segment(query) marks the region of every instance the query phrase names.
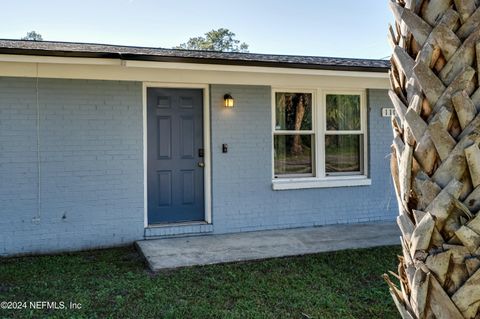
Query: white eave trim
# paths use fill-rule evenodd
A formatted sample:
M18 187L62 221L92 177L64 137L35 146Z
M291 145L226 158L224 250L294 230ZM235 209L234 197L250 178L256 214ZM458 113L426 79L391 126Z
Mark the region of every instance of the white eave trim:
M262 73L298 74L303 75L315 75L338 76L377 78L388 78L388 72L348 71L326 70L294 68L266 67L232 65L212 64L190 63L165 62L145 61L139 61L125 60L125 67L148 68L175 69L197 70L214 71L239 72Z
M325 70L313 69L271 67L263 67L235 65L210 64L196 63L168 62L144 61L128 60L101 58L58 57L52 56L22 55L0 54L0 62L35 63L60 64L89 65L98 65L121 66L129 68L169 69L212 71L235 72L263 73L278 74L311 75L336 76L371 78L388 79L388 73L384 72Z

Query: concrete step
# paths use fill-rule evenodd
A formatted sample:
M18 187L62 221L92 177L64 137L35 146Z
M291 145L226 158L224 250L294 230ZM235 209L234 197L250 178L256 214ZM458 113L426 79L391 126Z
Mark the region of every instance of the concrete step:
M346 249L391 245L399 245L400 231L395 223L368 223L364 224L334 225L309 228L305 228L226 234L161 239L137 241L136 244L139 251L144 256L149 267L153 271L180 267L221 263L299 255Z

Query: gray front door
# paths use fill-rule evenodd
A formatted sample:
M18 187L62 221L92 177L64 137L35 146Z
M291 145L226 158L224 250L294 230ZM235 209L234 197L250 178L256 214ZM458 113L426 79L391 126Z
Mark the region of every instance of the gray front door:
M203 89L181 89L147 88L147 178L148 200L148 224L189 221L199 221L204 219L203 124Z

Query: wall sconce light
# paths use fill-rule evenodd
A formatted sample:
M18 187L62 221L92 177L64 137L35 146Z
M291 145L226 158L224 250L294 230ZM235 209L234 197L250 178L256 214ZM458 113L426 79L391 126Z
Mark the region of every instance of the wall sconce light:
M224 95L224 107L229 108L233 108L234 106L234 101L233 97L229 94L228 93Z

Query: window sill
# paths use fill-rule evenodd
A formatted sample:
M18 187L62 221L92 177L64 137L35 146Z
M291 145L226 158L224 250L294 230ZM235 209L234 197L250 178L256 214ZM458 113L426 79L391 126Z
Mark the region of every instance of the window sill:
M298 189L321 188L346 187L359 186L366 186L371 185L371 179L365 176L335 176L337 177L315 178L310 177L308 178L284 178L274 179L272 182L272 186L273 190L291 190Z

